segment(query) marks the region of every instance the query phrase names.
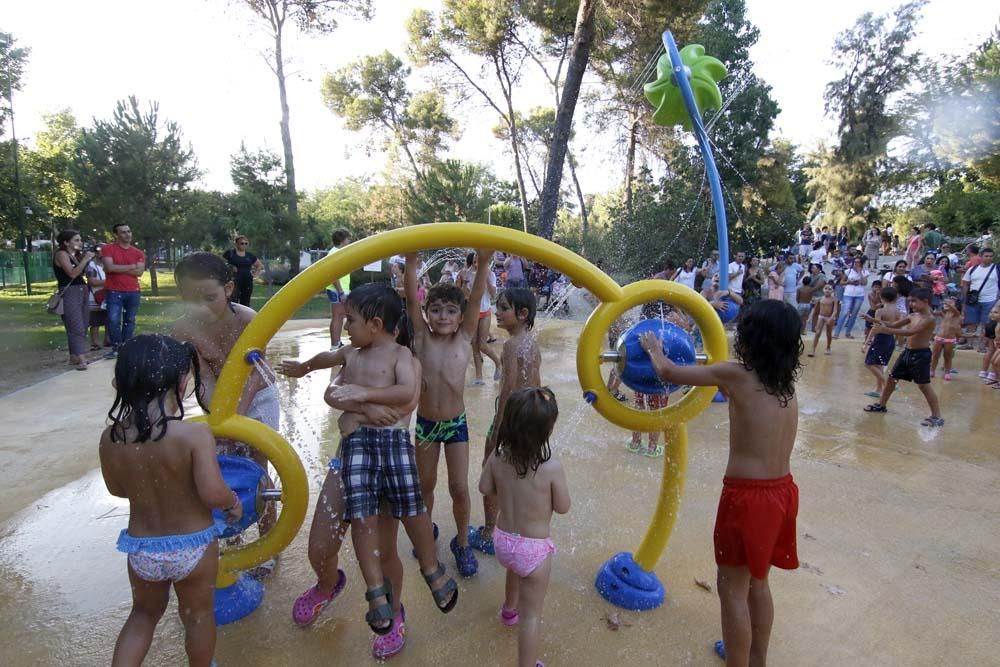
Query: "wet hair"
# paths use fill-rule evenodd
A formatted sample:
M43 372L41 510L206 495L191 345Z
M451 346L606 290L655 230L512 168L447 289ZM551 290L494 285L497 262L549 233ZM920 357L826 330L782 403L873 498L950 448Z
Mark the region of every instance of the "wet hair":
M803 286L807 286L811 285L812 281L811 276L804 276L802 280L802 284Z
M114 371L114 377L117 394L108 415L111 425L110 435L112 442L126 441L126 429L133 426L137 432L135 442L158 441L165 435L168 422L184 418L180 381L190 372L194 373L196 401L207 414L208 410L202 401L202 388L197 354L193 345L161 334L146 334L137 336L125 342L119 349ZM180 409L180 416L166 415L165 398L172 393ZM161 414L154 422L149 419L148 407L155 402Z
M881 297L883 301L890 303L896 301L898 294L896 288L892 287L885 287L881 292Z
M510 395L505 405L497 436L496 455L515 468L518 477L525 477L529 470L536 471L540 465L552 458L549 440L558 416L558 407L555 395L548 387L528 387L517 390Z
M477 255L473 252L469 252L466 257L466 267L472 267L474 263Z
M234 281L231 267L224 259L210 252L194 252L183 257L177 264L174 270L174 276L176 283L187 279L200 280L214 280L223 286Z
M768 394L775 396L782 407L786 407L795 394L794 384L801 368L800 356L803 350L801 319L795 307L778 299L763 299L744 309L738 321L734 345L735 355L746 370L755 372Z
M76 236L80 234L77 230L67 229L59 232L56 238L58 249L62 249L62 245L72 240Z
M424 303L424 311L434 302L437 301L447 304L453 303L459 306L460 310L464 313L467 303L465 295L461 288L452 283L440 283L431 287L427 292Z
M932 292L930 289L923 287L919 287L914 289L913 289L909 296L909 297L917 300L924 301L929 303L932 298Z
M892 281L893 285L897 291L899 295L905 298L910 296L913 286L912 282L904 276L895 276Z
M376 317L381 318L383 329L388 332L396 332L397 328L401 321L404 312L402 300L396 291L390 287L375 283L369 283L352 290L348 295L345 303L357 311L366 322L370 321Z
M344 228L339 228L332 233L332 241L335 246L338 246L351 236L351 232Z
M196 252L184 256L177 264L174 270L174 277L177 284L185 280L216 280L220 286L224 286L234 281L232 268L227 261L215 254L208 252ZM235 308L232 303L231 297L227 296L227 300L230 310L235 312Z
M412 351L414 335L412 323L405 309L403 309L400 319L396 326L396 337L395 342L400 345L409 349Z
M536 314L536 302L534 294L531 290L524 288L507 288L500 293L496 300L504 299L512 308L517 316L523 308L529 312L525 322L528 329L533 328Z

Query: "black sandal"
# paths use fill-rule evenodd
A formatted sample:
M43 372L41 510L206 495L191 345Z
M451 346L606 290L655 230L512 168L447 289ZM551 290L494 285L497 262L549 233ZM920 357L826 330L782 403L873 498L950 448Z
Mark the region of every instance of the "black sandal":
M393 619L395 614L391 605L392 601L392 589L391 582L385 578L383 585L380 587L366 591L365 595L366 601L370 602L380 597L386 597L386 603L378 606L373 610L368 611L365 616L365 620L368 624L372 631L381 636L385 635L392 631L393 627ZM388 625L383 627L376 624L382 621L389 621Z
M887 408L883 405L879 403L874 403L865 407L864 411L868 413L887 413Z
M436 590L432 589L432 584L445 575L445 567L439 561L437 568L432 574L428 575L421 572L424 579L431 591L436 605L442 613L448 613L455 607L458 597L458 591L456 582L450 578L440 589Z

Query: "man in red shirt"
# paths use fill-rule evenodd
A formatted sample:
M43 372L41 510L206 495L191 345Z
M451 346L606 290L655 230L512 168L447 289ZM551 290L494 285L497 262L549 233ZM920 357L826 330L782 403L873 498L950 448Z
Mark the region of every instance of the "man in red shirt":
M143 274L145 266L145 254L131 244L132 233L128 223L118 223L113 226L113 232L116 238L115 242L103 246L101 250L101 259L106 272L105 291L106 289L107 328L112 344L112 350L105 358L116 358L118 347L134 335L135 321L140 302L139 277Z

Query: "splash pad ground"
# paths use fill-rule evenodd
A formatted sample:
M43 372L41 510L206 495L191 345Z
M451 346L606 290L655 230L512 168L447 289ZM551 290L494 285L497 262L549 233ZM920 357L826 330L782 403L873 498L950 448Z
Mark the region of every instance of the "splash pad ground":
M800 427L792 464L802 497L798 530L801 570L771 572L777 612L770 653L773 665L995 665L996 610L1000 604L1000 533L995 528L1000 509L1000 399L974 379L980 356L958 354L959 377L948 385L936 380L947 426L935 432L916 426L927 410L915 388L904 385L886 416L861 413L869 383L858 343L836 341L833 356L809 359L800 384ZM539 325L544 381L556 390L562 410L553 445L567 468L574 504L571 514L553 521L553 538L559 547L546 604L544 658L548 665L719 665L710 645L719 635L717 597L695 584L698 579L714 586L711 533L729 438L726 405L714 404L691 422L688 477L680 518L657 571L667 588L667 604L649 613L617 612L625 625L615 632L603 618L617 611L593 591L593 574L610 554L637 546L651 512L663 462L626 453L627 433L609 424L581 401L573 359L581 324L552 319ZM127 504L106 494L97 465L97 438L111 398L111 362L101 362L86 373L66 373L0 399L0 619L0 665L106 665L131 600L122 556L113 543L127 519ZM309 517L268 583L264 605L244 621L220 630L217 654L220 665L371 665L360 575L348 540L341 556L350 581L344 595L308 631L295 627L289 615L293 599L313 581L305 555ZM437 613L419 578L404 535L399 546L407 569L403 597L408 613L408 645L393 665L510 665L516 658L516 634L495 619L503 591L503 569L490 557L482 557L479 576L461 583L460 607L447 617ZM336 441L335 416L321 400L328 373L297 380L281 379L282 431L302 456L314 495ZM287 324L267 349L271 359L311 356L328 344L325 321L298 321ZM183 664L183 633L173 605L161 623L146 665ZM466 391L475 460L493 410L494 385ZM438 553L451 571L454 564L445 546L454 529L444 485L438 491L435 519L443 529ZM473 500L473 520L481 520L481 504Z

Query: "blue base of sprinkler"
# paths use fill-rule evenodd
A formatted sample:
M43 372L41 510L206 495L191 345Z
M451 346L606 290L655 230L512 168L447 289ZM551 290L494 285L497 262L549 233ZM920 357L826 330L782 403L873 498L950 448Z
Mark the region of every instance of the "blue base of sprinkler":
M728 401L721 391L717 391L716 395L713 397L712 402L717 403L724 403Z
M235 622L251 614L263 602L264 592L263 584L244 573L240 575L236 582L231 586L224 588L217 588L215 594L214 617L217 625L223 625Z
M597 573L595 585L599 593L612 604L625 609L639 611L652 610L662 605L665 600L665 588L654 573L643 570L635 561L632 554L625 552L620 552L606 562Z

